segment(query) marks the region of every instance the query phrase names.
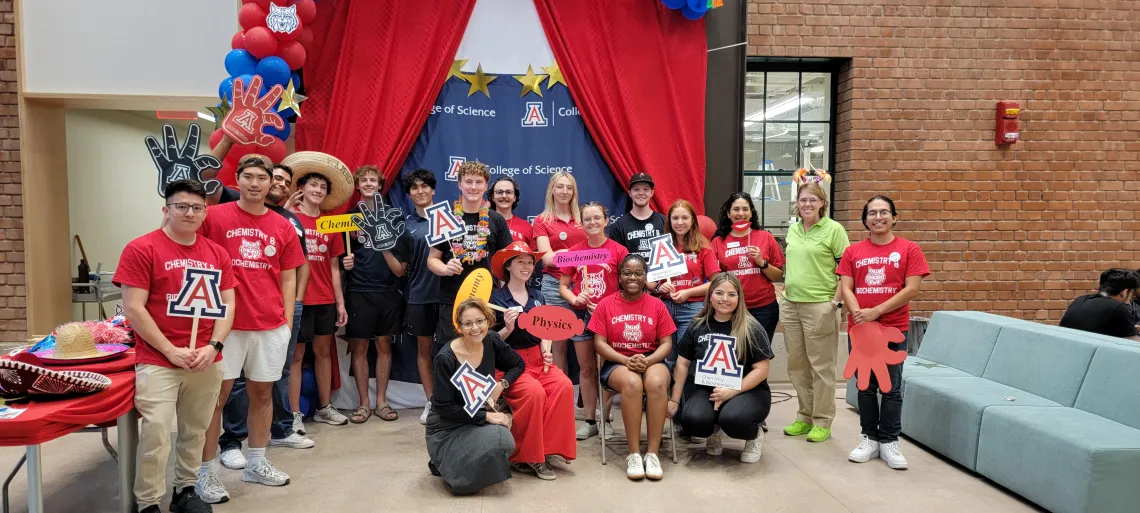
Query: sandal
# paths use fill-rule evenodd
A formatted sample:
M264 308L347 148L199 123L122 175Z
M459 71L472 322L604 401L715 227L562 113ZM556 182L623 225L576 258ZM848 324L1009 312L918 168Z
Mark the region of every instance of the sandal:
M359 406L349 417L350 422L354 423L359 424L366 422L370 416L370 412L368 408L363 406Z
M394 421L398 419L398 413L394 410L387 404L385 404L381 407L373 410L372 414L380 418L385 421Z

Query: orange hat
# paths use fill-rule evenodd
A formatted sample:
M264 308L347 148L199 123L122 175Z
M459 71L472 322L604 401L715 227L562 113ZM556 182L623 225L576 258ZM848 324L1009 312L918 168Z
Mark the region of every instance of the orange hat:
M545 254L543 252L533 251L525 242L519 241L515 241L502 250L496 252L491 261L491 271L498 280L506 281L505 266L512 258L525 254L530 255L535 259L537 264L539 259Z

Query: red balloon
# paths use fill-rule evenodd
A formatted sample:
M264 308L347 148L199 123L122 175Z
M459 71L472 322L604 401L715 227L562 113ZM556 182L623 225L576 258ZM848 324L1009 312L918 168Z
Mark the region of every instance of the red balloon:
M273 34L267 27L256 27L245 31L245 44L248 52L259 59L274 55L280 50L277 38Z
M239 9L238 18L239 23L243 29L249 30L255 27L266 27L267 9L256 3L246 3Z
M222 162L222 166L216 177L222 184L228 187L236 188L236 172L238 161L227 158Z
M289 33L281 32L273 32L273 35L280 41L287 41L294 40L298 39L301 34L304 27L302 22L298 22L298 26L294 31Z
M240 49L246 49L245 39L245 35L244 31L238 31L233 37L231 41L231 48L235 50Z
M314 17L315 18L317 11L317 7L314 0L296 0L295 3L297 7L297 14L302 23L310 23Z
M304 26L301 30L299 36L295 39L308 51L311 47L314 36L313 31L310 27Z
M306 61L307 53L304 47L297 41L281 41L276 55L282 58L289 66L291 70L296 70L302 67Z
M698 223L700 232L708 239L712 239L717 229L717 223L710 218L704 215L698 215Z
M210 136L209 141L209 145L210 149L216 148L218 144L223 140L224 134L223 130L217 128Z
M260 153L269 158L272 162L277 163L281 162L287 155L287 148L284 142L274 137L273 143L265 147L260 147Z

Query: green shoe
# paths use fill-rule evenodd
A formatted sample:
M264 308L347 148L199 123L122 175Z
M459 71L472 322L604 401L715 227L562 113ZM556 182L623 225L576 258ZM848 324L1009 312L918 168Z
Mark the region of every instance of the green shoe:
M807 436L807 441L812 442L823 442L830 438L831 434L831 429L816 426L813 426Z
M784 430L785 435L790 436L801 436L806 434L813 429L812 425L799 419L792 424L786 427Z

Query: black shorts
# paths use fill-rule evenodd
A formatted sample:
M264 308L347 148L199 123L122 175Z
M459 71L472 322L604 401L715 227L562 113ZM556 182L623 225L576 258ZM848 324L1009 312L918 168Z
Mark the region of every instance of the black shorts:
M407 331L414 336L421 337L428 337L433 336L436 332L436 324L438 321L438 314L439 304L431 303L433 304L409 304L406 309L405 322Z
M438 320L435 333L436 338L435 344L446 344L458 337L458 335L453 324L452 311L454 303L440 303L437 305L438 313Z
M345 337L352 339L368 339L381 336L399 335L403 328L404 305L402 295L397 292L361 292L347 291L345 295L346 308L348 315L348 321L345 332Z
M300 332L298 338L298 343L308 344L312 342L315 336L334 335L337 330L336 322L337 318L336 304L322 304L320 305L303 305Z

